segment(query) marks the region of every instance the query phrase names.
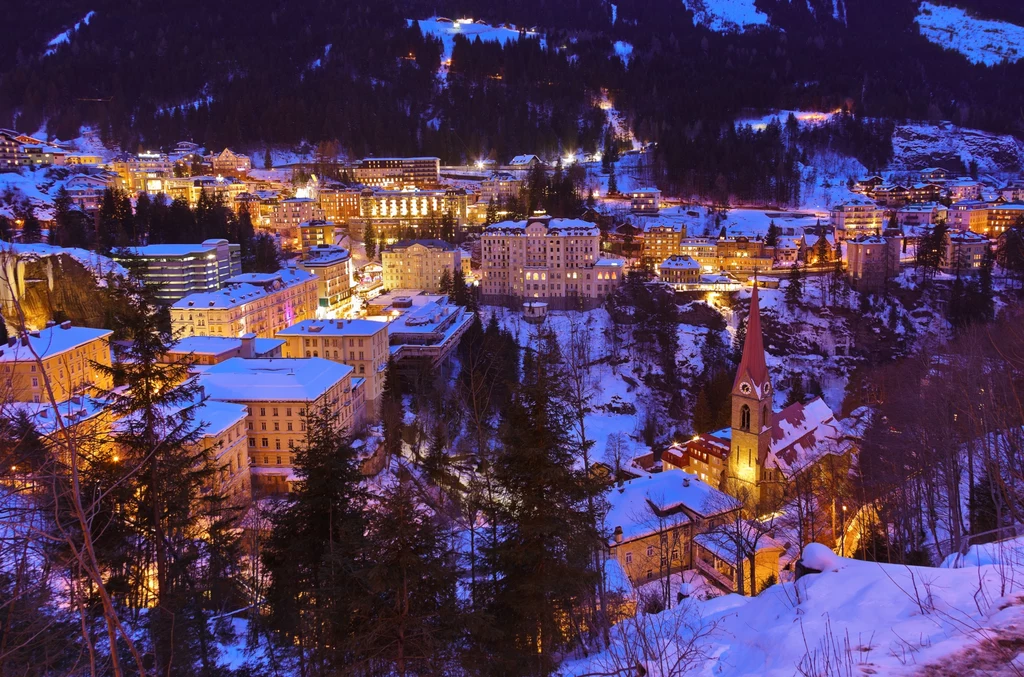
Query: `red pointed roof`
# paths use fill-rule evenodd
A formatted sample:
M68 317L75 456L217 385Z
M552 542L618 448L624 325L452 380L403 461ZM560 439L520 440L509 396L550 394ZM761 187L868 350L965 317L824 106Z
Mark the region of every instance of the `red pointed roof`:
M760 396L762 392L762 388L770 379L766 363L759 309L758 287L755 282L752 293L742 357L732 389L736 390L744 380L748 380Z

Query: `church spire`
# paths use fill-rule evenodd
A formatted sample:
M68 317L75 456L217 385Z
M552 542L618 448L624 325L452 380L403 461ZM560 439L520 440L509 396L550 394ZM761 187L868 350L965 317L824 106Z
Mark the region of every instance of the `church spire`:
M769 374L766 362L759 308L758 286L755 280L751 298L746 333L741 361L737 370L736 377L733 388L734 391L740 388L743 382L749 382L759 395L764 392L763 386L769 382Z

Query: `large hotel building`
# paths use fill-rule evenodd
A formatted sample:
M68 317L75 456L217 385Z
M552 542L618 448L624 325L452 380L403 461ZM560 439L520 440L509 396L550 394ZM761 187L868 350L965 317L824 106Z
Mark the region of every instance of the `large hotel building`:
M361 160L353 172L356 182L369 186L392 188L399 188L411 185L420 188L437 186L440 179L440 160L436 157L413 157L409 158L368 158Z
M508 221L492 225L484 230L481 249L481 288L485 303L511 302L515 300L535 299L565 306L593 306L620 285L623 275L622 261L600 258L600 231L595 225L581 220L552 218L545 216L522 221Z
M172 303L192 293L218 290L226 281L242 272L240 246L223 239L211 239L198 244L157 244L134 248L131 252L135 258L140 260L147 266L143 276L147 283L156 285L156 296L161 302ZM115 260L125 263L124 259L115 256Z

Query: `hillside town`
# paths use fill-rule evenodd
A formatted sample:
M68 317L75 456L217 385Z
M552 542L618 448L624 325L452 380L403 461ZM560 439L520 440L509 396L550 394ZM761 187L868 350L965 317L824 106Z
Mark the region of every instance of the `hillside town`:
M644 162L644 148L607 160L524 156L445 167L437 157L323 158L284 163L184 141L166 150L114 154L0 129L2 287L4 391L3 511L30 515L56 504L68 536L71 597L92 609L89 622L124 645L103 660L163 664L178 650L240 668L281 660L270 674L320 674L305 661L361 660L365 674L405 674L402 661L466 666L467 656L500 656L502 674L550 674L563 661L570 674L646 674L592 671L584 657L644 640L641 619L734 596L761 599L848 559L934 567L1020 533L1019 416L1007 402L1021 378L1020 288L1024 287L1024 177L930 167L850 178L828 209L703 203L662 193L636 172L619 192L615 173ZM903 396L935 411L956 410L937 441L901 406ZM509 636L495 619L476 629L471 614L501 612L530 618L536 632ZM956 394L987 392L998 392L981 415ZM320 593L331 595L338 628L322 628ZM526 561L545 562L557 573L539 583ZM191 585L208 603L193 606L176 596ZM903 455L924 439L934 460ZM31 569L35 555L1 554ZM27 580L16 582L34 595L51 594ZM327 561L354 575L317 571ZM689 666L712 657L703 651L685 657Z

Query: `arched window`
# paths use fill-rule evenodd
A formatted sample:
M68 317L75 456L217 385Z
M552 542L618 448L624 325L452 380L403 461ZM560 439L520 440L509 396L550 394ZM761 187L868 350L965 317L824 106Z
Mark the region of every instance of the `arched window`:
M762 417L760 425L762 428L770 424L770 420L768 408L766 404L762 411Z
M745 430L750 430L750 416L751 414L749 406L744 404L741 409L740 429Z

